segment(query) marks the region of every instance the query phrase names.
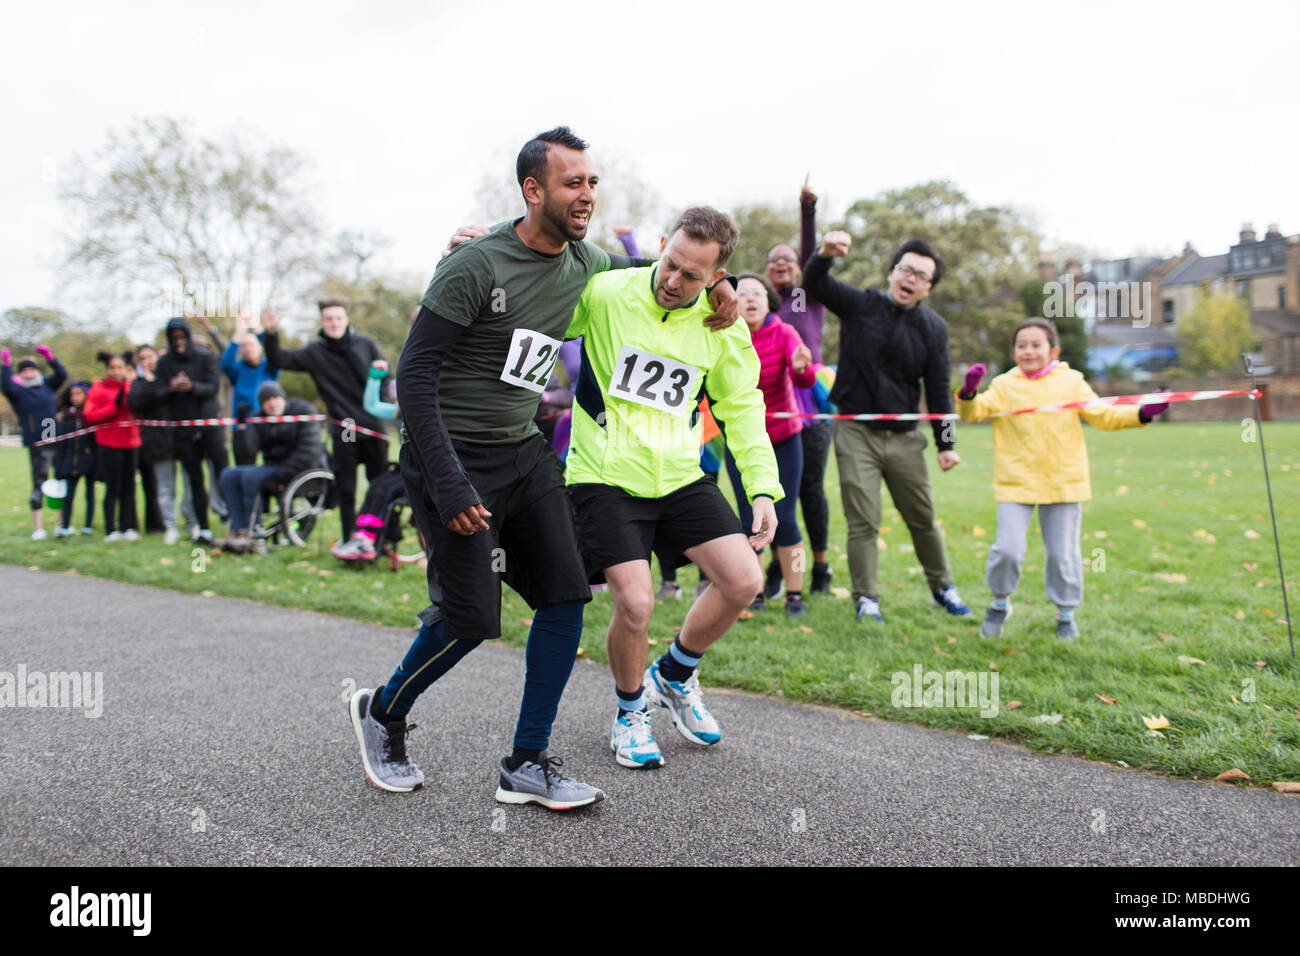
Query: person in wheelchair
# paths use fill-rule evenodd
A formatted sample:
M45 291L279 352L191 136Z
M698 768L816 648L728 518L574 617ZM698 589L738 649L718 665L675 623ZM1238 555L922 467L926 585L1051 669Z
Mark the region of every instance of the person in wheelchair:
M230 511L229 535L220 543L223 550L236 553L246 552L253 549L251 530L265 499L277 496L297 474L319 465L324 450L318 421L247 423L250 406L242 403L238 409L234 441L238 454L246 455L243 460L256 461L257 451L261 451L263 463L230 467L222 472L221 487ZM257 395L263 416L274 417L318 414L313 406L302 399L288 399L278 382L266 381L258 388Z
M400 473L395 462L390 461L387 470L370 482L355 523L354 534L346 542L331 548L331 554L340 560L353 561L374 561L379 554L378 539L381 535L389 540L400 536L400 522L385 534L385 525L390 522L390 513L393 503L404 499L405 491ZM384 421L396 421L401 417L397 404L383 400L380 390L388 371L388 362L381 360L372 363L363 397L363 404L366 412Z

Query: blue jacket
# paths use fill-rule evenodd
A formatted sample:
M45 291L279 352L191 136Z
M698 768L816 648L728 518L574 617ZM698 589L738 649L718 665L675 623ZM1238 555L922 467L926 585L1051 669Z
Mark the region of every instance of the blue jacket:
M264 356L259 366L250 366L238 357L238 344L232 341L227 344L221 358L221 368L233 386L231 413L237 415L239 404L247 404L255 410L260 406L257 397L257 390L264 381L277 381L281 370L270 365ZM258 335L260 342L264 333Z
M45 421L55 419L57 407L57 391L67 379L67 370L56 358L49 363L54 370L52 374L43 376L42 384L28 387L17 381L10 364L0 365L0 390L9 401L20 422L23 444L29 446L42 439L42 432Z

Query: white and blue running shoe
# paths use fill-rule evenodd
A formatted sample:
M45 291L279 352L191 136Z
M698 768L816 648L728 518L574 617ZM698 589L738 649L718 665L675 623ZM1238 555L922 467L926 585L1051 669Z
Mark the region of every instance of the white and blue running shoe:
M615 718L612 729L610 745L617 762L623 766L636 769L661 767L665 763L662 754L651 733L651 718L646 708L641 710L622 713Z
M667 681L660 673L659 661L657 658L646 671L645 679L647 703L657 703L668 710L679 732L689 741L706 746L717 743L721 736L719 726L703 703L697 674L693 673L685 682Z

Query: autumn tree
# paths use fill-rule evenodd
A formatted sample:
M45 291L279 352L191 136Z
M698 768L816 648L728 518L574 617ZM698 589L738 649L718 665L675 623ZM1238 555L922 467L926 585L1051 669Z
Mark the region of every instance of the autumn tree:
M288 149L252 144L234 133L220 141L198 138L182 121L163 117L142 120L110 133L104 147L90 159L77 158L59 191L74 220L62 272L96 308L140 329L145 318L158 320L177 313L232 317L242 308L257 308L270 297L293 298L317 281L331 251L324 247L318 214L301 183L306 160Z
M1251 330L1249 312L1243 300L1230 295L1218 295L1202 292L1194 308L1178 322L1179 346L1179 367L1193 373L1212 371L1226 372L1241 371L1241 354L1257 347L1258 342Z
M837 227L849 231L854 240L847 255L835 271L837 278L854 285L883 287L894 251L910 237L929 241L945 261L946 273L926 302L948 322L953 362L1007 363L1014 329L1025 315L1017 293L1031 274L1040 241L1015 211L1007 208L978 206L949 181L933 181L885 192L874 198L854 201Z

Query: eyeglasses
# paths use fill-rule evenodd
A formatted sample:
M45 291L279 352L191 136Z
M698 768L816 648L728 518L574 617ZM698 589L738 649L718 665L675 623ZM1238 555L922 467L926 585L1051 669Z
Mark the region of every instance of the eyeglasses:
M778 255L767 258L768 264L787 263L797 263L798 260L793 256L785 255Z
M909 278L915 281L927 284L932 281L932 276L918 271L909 266L899 264L894 268L904 277Z

